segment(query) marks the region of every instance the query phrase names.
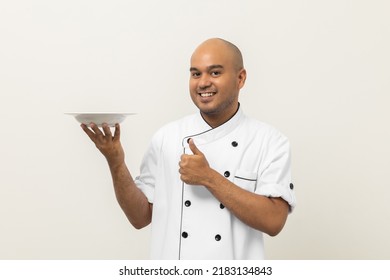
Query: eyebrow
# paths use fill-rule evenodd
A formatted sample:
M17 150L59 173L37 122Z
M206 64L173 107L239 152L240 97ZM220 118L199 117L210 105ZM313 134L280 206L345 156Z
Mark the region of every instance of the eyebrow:
M211 65L207 67L207 71L209 71L219 68L223 68L221 69L225 68L221 65L217 64L215 65ZM191 73L193 71L200 71L195 67L191 67L190 69Z

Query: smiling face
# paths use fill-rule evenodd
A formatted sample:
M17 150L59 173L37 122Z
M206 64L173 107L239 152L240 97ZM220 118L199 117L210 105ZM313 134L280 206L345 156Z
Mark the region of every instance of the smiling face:
M235 47L229 43L220 39L210 39L199 46L192 55L190 71L191 72L189 85L191 97L194 103L199 109L206 122L213 127L218 126L225 122L234 115L238 108L238 98L240 89L244 86L247 71L243 68L241 55Z

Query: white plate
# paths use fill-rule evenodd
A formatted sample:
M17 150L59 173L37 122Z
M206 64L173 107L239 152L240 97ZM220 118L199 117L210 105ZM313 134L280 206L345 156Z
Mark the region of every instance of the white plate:
M123 122L128 115L133 115L136 113L130 113L98 112L71 112L69 113L64 113L66 114L74 116L75 118L78 122L86 124L88 127L91 122L92 122L101 127L103 123L107 123L109 127L110 126L113 127L116 123L120 123Z

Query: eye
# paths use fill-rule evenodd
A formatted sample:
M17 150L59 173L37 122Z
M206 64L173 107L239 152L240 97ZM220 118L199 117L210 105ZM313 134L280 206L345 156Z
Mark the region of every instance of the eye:
M221 74L221 72L219 71L212 71L211 74L211 76L216 77L220 76Z
M191 72L191 77L196 78L200 77L201 73L200 75L200 72Z

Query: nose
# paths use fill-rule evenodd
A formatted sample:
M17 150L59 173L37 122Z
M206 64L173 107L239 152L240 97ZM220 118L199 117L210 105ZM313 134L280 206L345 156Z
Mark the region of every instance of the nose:
M209 75L202 75L198 81L198 86L200 89L204 89L210 87L211 85L211 81Z

